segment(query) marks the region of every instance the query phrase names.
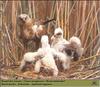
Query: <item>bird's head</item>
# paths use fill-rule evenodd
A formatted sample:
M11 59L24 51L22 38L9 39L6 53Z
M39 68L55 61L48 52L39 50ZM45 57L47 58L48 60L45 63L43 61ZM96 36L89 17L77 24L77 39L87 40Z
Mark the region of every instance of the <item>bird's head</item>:
M72 36L69 40L70 44L75 48L81 47L81 41L78 37L74 36Z
M22 24L23 24L32 19L26 14L20 14L18 17L18 19L21 25Z
M62 37L63 37L63 30L59 27L55 29L54 33L54 37L57 37L55 38L59 37L57 38Z

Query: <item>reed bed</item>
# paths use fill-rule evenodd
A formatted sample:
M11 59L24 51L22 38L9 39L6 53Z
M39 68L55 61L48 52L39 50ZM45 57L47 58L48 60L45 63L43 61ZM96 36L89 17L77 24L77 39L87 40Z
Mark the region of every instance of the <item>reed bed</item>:
M52 35L55 27L60 26L62 29L63 27L64 34L64 38L68 39L67 40L72 36L74 35L79 37L80 38L82 42L82 46L84 47L84 54L82 58L79 61L75 62L72 63L72 68L67 72L63 73L62 77L58 77L60 78L66 77L65 79L95 79L100 78L100 1L90 1L92 0L86 1L62 1L38 1L22 0L24 1L19 0L15 1L14 0L8 1L10 0L6 0L4 1L0 1L0 67L2 68L6 67L15 66L19 65L20 62L24 53L24 47L22 42L19 36L20 29L18 25L17 18L19 14L24 13L28 14L29 15L34 19L40 19L45 20L54 18L56 19L53 23L49 23L46 27L49 33ZM31 44L28 44L28 51L34 51L35 47L33 43L29 43ZM84 66L83 68L81 67L80 69L79 65L82 66L80 65ZM20 74L14 74L18 76ZM71 74L68 73L71 72ZM19 76L22 77L24 76Z

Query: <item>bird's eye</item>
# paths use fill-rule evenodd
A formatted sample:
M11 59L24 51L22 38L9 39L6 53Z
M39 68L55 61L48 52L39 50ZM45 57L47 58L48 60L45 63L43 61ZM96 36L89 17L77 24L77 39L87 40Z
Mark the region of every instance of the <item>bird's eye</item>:
M60 32L55 35L59 36L57 35L62 35L62 33L61 34Z

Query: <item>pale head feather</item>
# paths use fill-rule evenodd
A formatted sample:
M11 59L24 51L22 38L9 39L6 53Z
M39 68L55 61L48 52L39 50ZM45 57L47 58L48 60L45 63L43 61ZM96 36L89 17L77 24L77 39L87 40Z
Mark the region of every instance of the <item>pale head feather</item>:
M69 42L74 44L80 47L81 47L81 41L78 37L74 36L72 36L69 41Z
M59 33L61 33L63 36L63 30L59 27L55 29L54 34L55 35Z

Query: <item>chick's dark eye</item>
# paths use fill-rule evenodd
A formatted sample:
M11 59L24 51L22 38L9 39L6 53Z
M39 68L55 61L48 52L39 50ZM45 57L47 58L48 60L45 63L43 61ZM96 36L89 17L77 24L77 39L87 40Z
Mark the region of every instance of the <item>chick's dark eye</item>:
M55 35L62 35L62 33L58 33Z

